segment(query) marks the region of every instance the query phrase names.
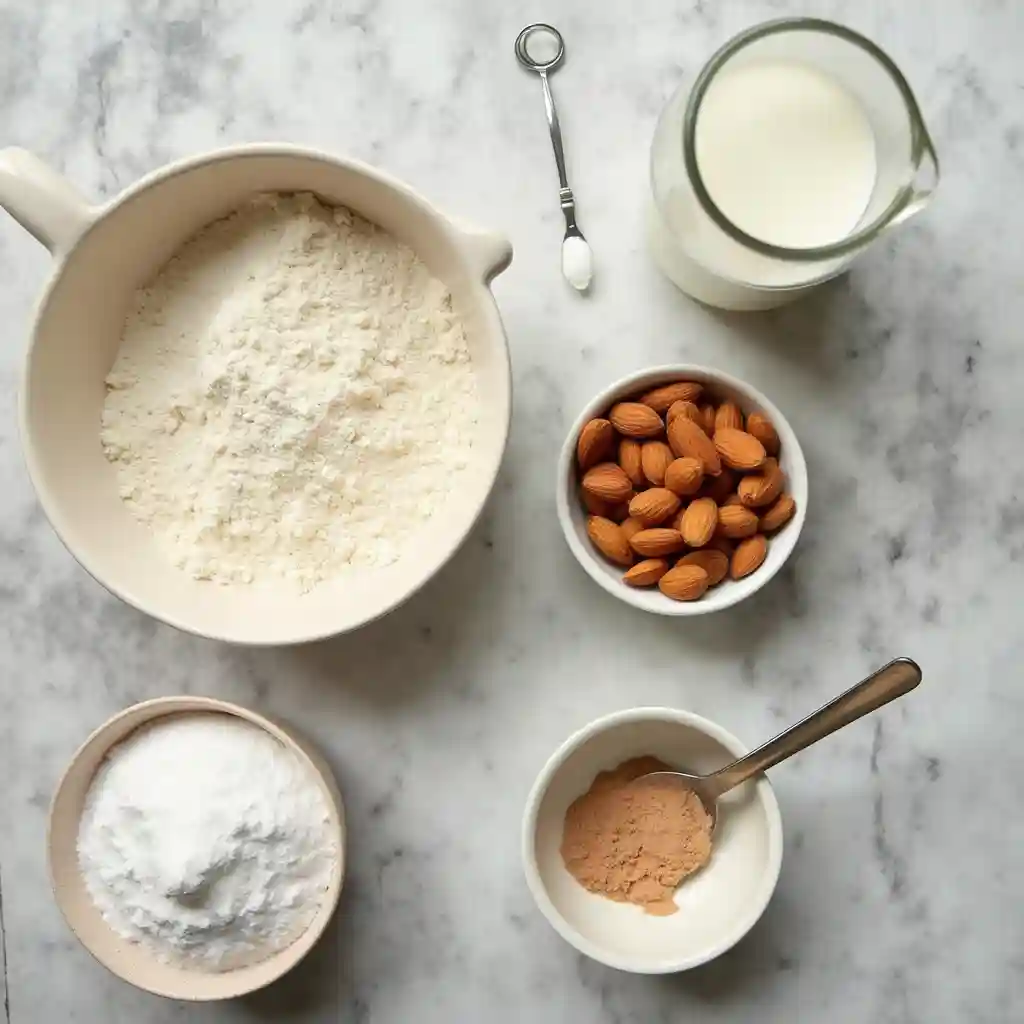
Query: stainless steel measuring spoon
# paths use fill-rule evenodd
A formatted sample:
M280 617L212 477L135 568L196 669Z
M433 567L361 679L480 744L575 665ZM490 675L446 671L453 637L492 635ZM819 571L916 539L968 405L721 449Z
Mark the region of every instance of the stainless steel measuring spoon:
M592 256L590 248L577 224L574 194L568 184L560 125L547 74L554 70L562 63L565 53L564 40L556 28L544 23L535 23L524 28L516 38L515 53L520 65L539 75L542 83L547 117L560 185L559 198L565 220L566 230L562 245L562 272L571 285L581 292L589 287L592 277ZM528 48L530 38L544 35L549 45L554 44L555 53L547 59L541 60L531 56Z
M908 658L900 658L891 662L793 726L746 755L710 775L698 776L680 772L658 772L643 776L636 781L647 784L648 780L662 782L670 780L695 792L711 817L713 825L717 824L717 799L754 775L764 771L915 688L923 678L918 664Z

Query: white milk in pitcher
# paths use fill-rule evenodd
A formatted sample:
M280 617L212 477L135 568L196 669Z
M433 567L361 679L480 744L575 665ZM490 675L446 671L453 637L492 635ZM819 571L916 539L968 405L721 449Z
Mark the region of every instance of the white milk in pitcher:
M696 123L695 152L705 188L721 212L738 228L761 241L787 248L819 247L840 242L855 230L871 198L876 176L875 140L870 121L858 100L835 80L809 65L785 61L758 61L722 69L707 88ZM776 305L843 269L846 258L803 262L768 257L732 239L707 216L686 179L672 182L666 166L667 146L680 147L681 108L674 113L669 107L659 126L652 153L652 169L660 202L651 217L651 242L662 269L682 288L699 299L728 308L760 308Z

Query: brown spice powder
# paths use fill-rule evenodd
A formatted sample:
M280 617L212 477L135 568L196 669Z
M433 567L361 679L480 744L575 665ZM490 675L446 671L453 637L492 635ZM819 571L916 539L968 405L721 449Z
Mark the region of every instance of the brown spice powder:
M613 770L599 773L587 792L574 801L566 813L561 853L567 869L585 889L620 902L640 904L648 914L664 916L678 911L672 895L684 878L705 866L711 855L711 820L695 792L668 780L636 781L652 772L674 770L657 758L646 756L628 760Z

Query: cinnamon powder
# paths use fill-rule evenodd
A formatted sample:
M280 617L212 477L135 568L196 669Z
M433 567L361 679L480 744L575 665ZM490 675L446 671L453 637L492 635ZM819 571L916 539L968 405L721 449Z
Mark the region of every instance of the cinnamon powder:
M645 756L628 760L612 770L599 773L586 793L575 800L566 813L561 851L567 870L588 890L617 901L638 904L649 914L664 916L678 911L672 896L683 879L705 865L711 856L711 820L695 792L666 779L639 780L648 773L674 770L657 758Z

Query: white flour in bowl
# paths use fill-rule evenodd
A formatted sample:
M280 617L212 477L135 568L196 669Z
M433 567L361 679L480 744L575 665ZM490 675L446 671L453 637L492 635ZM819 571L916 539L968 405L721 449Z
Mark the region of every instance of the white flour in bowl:
M109 925L122 936L142 945L159 960L197 969L221 971L261 960L292 943L308 927L325 898L339 855L326 798L317 779L295 753L259 727L228 714L198 712L160 719L139 729L111 750L90 784L78 833L79 864L87 891Z
M121 496L133 514L153 530L175 564L196 578L226 583L290 580L304 589L353 567L384 566L399 558L403 544L444 504L456 477L473 459L479 399L465 335L447 290L408 247L345 208L328 208L311 195L261 195L190 239L136 297L108 383L100 433L105 453L117 470Z

